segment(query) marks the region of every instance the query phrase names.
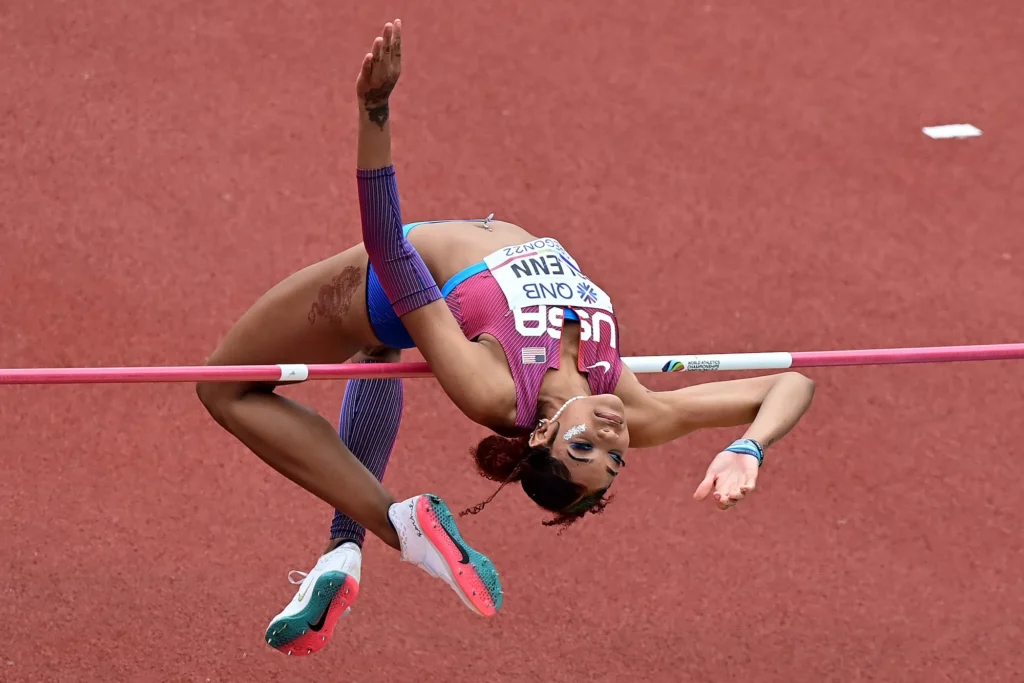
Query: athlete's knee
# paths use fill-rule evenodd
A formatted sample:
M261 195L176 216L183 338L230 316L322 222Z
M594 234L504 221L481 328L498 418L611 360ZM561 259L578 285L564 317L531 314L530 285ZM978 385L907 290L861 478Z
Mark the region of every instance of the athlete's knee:
M220 398L216 383L210 382L199 382L195 384L195 390L198 398L211 416L219 422L218 415L220 412L219 408Z
M217 423L226 428L228 416L232 403L240 399L245 392L241 385L236 383L198 382L195 386L197 396L210 415Z

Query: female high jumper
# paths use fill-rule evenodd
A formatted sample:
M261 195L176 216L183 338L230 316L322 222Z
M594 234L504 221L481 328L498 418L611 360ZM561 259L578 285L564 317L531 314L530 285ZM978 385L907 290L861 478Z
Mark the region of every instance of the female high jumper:
M666 392L649 392L621 361L616 317L610 296L584 274L576 260L553 237L537 237L517 225L495 220L445 220L403 225L391 152L389 99L398 82L402 63L401 21L386 24L363 59L355 85L359 113L356 178L364 243L296 272L269 290L237 321L207 362L212 365L397 361L401 349L418 348L446 395L470 420L494 431L473 449L480 474L502 484L517 482L532 501L555 515L544 524L563 526L605 507L608 490L626 464L627 449L656 447L703 428L749 425L744 435L715 456L693 497L699 501L711 494L719 507L728 510L753 490L765 449L789 432L811 405L813 382L793 372L739 380L707 383ZM400 552L402 559L445 581L474 612L490 617L502 606L501 582L490 560L463 541L448 507L436 496L425 493L397 503L381 483L398 428L403 398L400 380L354 380L347 385L339 434L324 417L276 393L273 382L199 383L197 394L213 418L270 466L336 509L330 543L287 607L270 622L266 642L287 654L304 655L318 651L328 642L337 621L357 597L365 530Z

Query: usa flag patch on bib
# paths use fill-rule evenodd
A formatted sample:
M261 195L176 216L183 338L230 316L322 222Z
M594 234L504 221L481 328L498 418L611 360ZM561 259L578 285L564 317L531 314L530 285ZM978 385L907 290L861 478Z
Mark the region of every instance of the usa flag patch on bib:
M521 360L523 365L534 364L542 364L546 362L546 347L527 347L522 349L521 354Z

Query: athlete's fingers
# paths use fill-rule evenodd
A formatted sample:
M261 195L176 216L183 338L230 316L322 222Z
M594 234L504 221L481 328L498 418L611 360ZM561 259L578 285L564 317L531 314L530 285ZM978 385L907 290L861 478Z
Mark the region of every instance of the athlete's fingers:
M387 60L390 56L392 48L393 32L393 26L390 22L385 24L382 34L383 42L382 49L384 57Z
M698 501L703 501L711 492L715 483L716 475L709 472L698 486L694 494L694 499Z
M401 57L401 19L396 18L394 22L393 43L392 53L394 58L400 61Z
M727 471L717 478L715 492L722 495L727 495L731 492L737 489L735 482L735 478L732 472Z
M723 508L732 507L736 505L744 496L735 478L731 476L727 478L720 478L715 493L716 499Z
M723 502L730 505L734 505L745 497L743 494L736 490L727 490L719 493L720 499Z

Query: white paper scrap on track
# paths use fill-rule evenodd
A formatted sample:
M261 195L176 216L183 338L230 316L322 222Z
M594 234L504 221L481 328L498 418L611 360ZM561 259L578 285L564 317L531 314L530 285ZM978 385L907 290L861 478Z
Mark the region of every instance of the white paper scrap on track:
M925 134L934 139L957 139L980 136L983 132L972 124L951 124L928 127L922 129Z

